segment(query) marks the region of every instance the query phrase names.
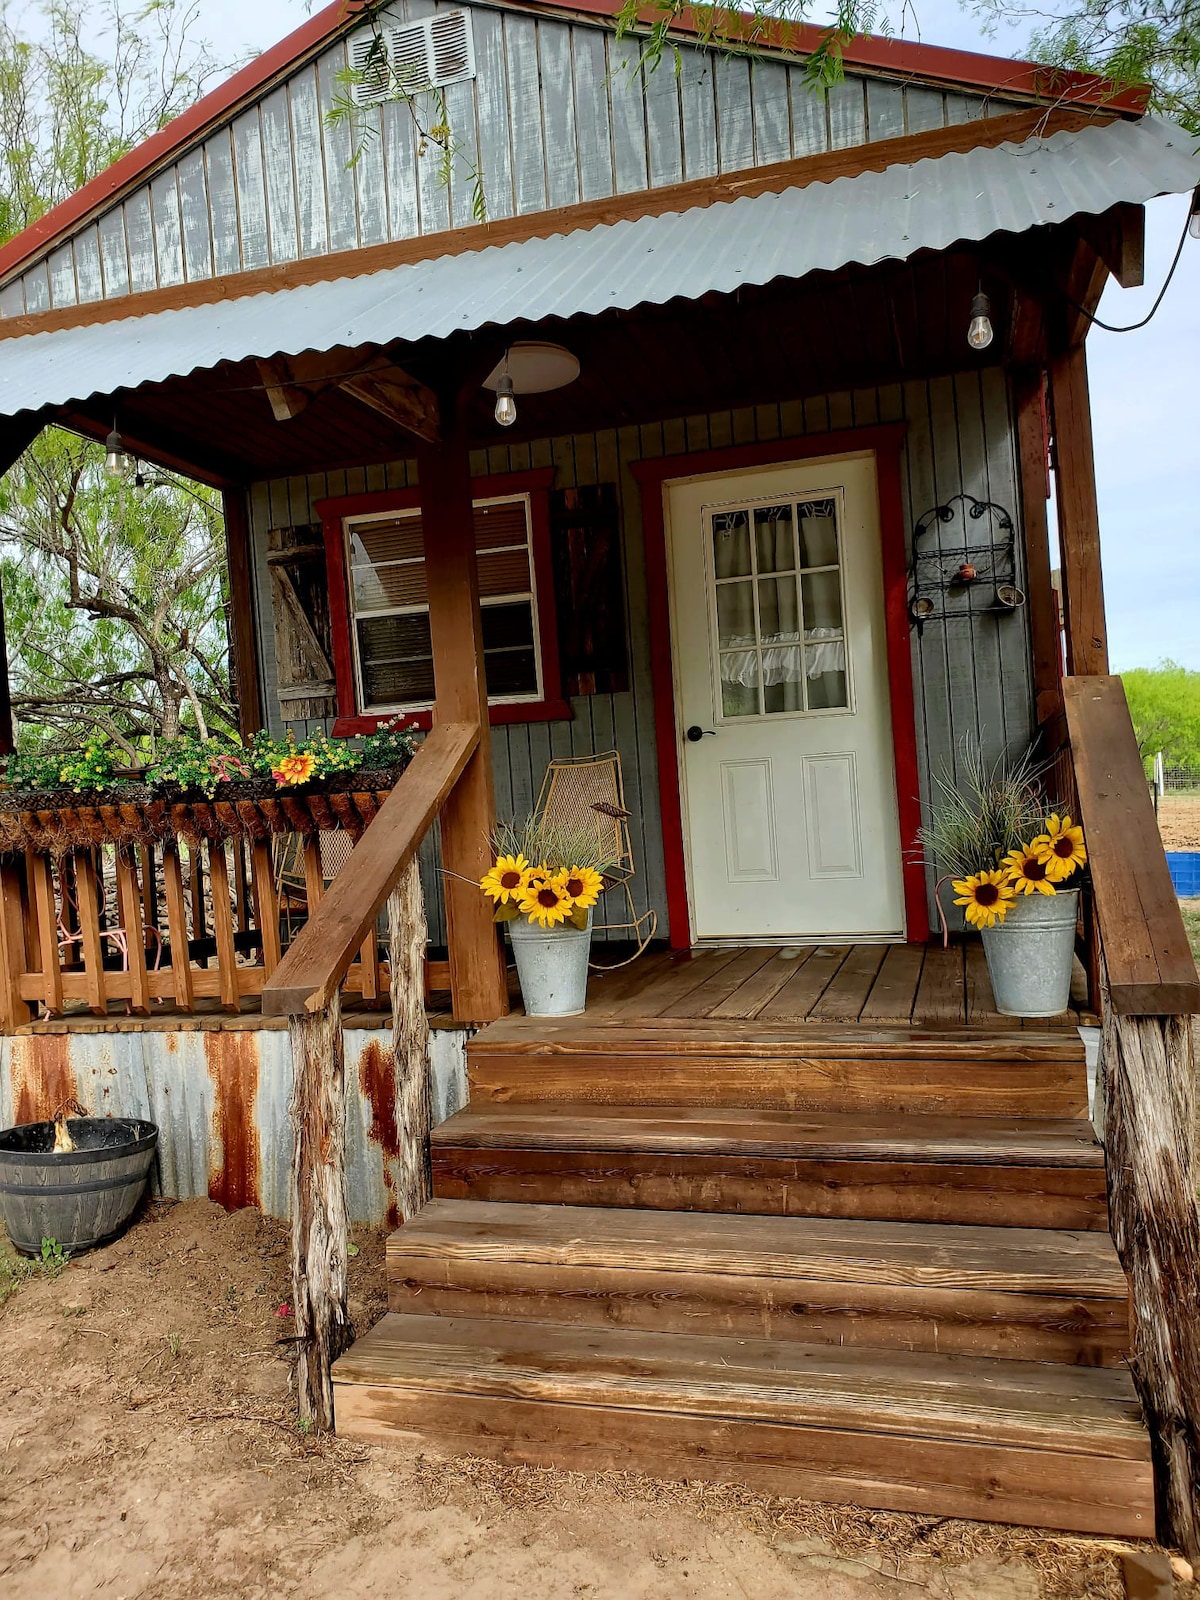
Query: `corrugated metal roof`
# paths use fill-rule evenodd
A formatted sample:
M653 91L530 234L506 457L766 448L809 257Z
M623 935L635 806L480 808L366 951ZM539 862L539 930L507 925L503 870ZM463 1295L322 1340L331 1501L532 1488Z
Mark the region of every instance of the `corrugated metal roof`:
M449 335L457 331L662 303L857 263L868 265L1002 232L1018 232L1200 185L1200 155L1195 138L1165 120L1146 118L930 159L825 183L439 258L358 277L0 342L0 413L9 415L186 374L225 361Z

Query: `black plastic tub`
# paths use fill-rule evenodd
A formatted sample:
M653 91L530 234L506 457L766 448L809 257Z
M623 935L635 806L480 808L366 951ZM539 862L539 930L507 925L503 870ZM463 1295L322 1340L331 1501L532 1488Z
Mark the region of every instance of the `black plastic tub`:
M64 1252L75 1253L109 1241L127 1224L143 1195L154 1158L158 1134L156 1125L143 1120L86 1117L69 1119L68 1130L77 1148L71 1153L54 1153L54 1123L49 1121L18 1126L0 1132L0 1213L14 1247L27 1254L39 1254L44 1239L55 1240Z

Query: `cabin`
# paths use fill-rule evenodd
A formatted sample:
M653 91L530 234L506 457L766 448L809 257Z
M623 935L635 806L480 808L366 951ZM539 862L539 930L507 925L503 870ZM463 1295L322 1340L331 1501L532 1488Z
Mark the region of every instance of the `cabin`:
M1197 1544L1196 1460L1170 1443L1200 1427L1196 1350L1197 1303L1188 1119L1196 985L1119 680L1109 675L1085 340L1105 282L1141 282L1144 203L1200 185L1195 141L1098 79L895 40L857 39L826 94L805 82L805 29L741 52L705 44L682 19L658 71L604 0L398 0L375 25L339 0L0 250L0 467L53 423L220 487L228 534L234 664L243 729L360 735L403 712L426 736L394 789L253 807L78 808L0 858L0 1121L42 1117L67 1096L161 1125L163 1189L297 1216L302 1392L341 1433L555 1465L739 1482L773 1494ZM955 773L967 740L990 756L1036 743L1088 837L1093 886L1077 936L1085 982L1062 1017L1025 1027L997 1013L978 940L956 923L944 943L918 832L938 772ZM601 936L585 1014L555 1021L524 1016L479 880L496 821L533 808L550 761L619 753L636 919L657 925L650 949L626 965L628 930ZM345 1221L391 1222L388 1317L351 1343L343 1299ZM298 931L282 914L272 836L298 838L308 901ZM111 875L127 947L114 960L100 894ZM1098 1092L1090 1096L1081 1021L1104 1030ZM78 889L76 942L57 937L66 874Z

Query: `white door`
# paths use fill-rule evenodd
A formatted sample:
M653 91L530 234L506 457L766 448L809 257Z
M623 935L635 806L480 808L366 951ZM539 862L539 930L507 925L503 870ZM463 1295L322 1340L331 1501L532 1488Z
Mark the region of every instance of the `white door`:
M698 939L813 941L903 938L903 892L888 684L878 502L874 456L869 453L675 482L666 486L676 701L693 936Z

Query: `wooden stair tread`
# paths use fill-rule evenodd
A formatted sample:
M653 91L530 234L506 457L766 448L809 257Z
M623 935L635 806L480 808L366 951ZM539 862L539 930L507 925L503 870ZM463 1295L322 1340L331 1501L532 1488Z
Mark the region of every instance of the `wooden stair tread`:
M388 1239L388 1261L424 1259L587 1269L615 1269L925 1288L1127 1300L1127 1284L1110 1237L1104 1233L858 1220L735 1215L435 1199Z
M1104 1169L1104 1154L1088 1123L1076 1118L1007 1118L924 1115L886 1116L730 1107L657 1106L650 1107L558 1102L552 1104L474 1105L453 1115L432 1132L434 1150L453 1148L508 1148L650 1152L685 1155L718 1154L836 1159L880 1159L967 1165L1045 1165Z
M482 1398L520 1400L735 1420L976 1443L1139 1461L1149 1460L1149 1446L1132 1380L1124 1370L893 1351L885 1352L700 1335L568 1327L558 1324L389 1313L334 1364L334 1383Z
M573 1018L529 1018L517 1013L490 1023L467 1043L470 1055L573 1054L602 1047L606 1052L681 1055L694 1051L707 1055L747 1056L757 1054L835 1060L902 1060L935 1057L953 1060L988 1062L1085 1062L1085 1050L1078 1033L1071 1029L1038 1030L885 1028L716 1018L614 1017L588 1014Z

